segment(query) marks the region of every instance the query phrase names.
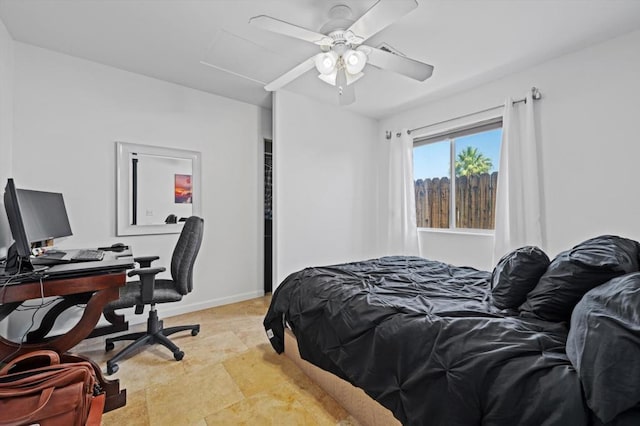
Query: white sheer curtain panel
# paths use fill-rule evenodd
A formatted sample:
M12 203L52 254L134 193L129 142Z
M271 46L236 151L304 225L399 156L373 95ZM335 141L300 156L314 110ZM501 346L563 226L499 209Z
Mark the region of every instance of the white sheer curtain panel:
M388 243L389 254L406 255L419 255L419 250L416 220L414 183L413 178L413 138L408 134L407 129L402 129L400 137L396 137L389 141L389 212Z
M510 97L505 102L505 111L503 121L503 135L500 160L496 201L494 249L493 256L494 265L505 254L517 248L527 245L542 246L541 215L541 179L539 175L538 156L538 144L535 131L534 110L534 103L531 92L526 95L526 102L514 104Z

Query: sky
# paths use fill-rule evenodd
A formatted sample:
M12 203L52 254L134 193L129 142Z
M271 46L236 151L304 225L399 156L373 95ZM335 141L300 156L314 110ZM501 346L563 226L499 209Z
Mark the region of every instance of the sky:
M414 160L414 180L438 177L448 177L450 166L450 145L448 140L433 143L414 148L413 154ZM500 148L502 133L502 129L501 128L462 137L456 138L455 143L456 156L468 146L476 147L484 156L490 158L493 166L490 172L498 171Z

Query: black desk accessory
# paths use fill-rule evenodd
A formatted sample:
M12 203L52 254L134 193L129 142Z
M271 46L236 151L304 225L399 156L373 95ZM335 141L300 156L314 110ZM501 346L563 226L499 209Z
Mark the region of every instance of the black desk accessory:
M98 248L99 250L117 252L121 252L127 250L129 250L129 246L122 243L116 243L112 245L107 247L100 247Z

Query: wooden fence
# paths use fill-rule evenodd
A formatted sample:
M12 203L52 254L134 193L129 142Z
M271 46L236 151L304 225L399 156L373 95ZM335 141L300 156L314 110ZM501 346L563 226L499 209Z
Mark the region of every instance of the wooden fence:
M457 228L490 229L494 228L495 205L498 171L491 174L484 174L456 177L455 184L455 219ZM450 193L451 187L449 177L415 180L416 216L418 227L442 228L449 228L450 214Z

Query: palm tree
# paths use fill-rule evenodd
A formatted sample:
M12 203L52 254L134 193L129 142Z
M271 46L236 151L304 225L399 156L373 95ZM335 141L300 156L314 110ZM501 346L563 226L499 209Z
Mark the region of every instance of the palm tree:
M455 168L456 176L467 176L477 174L487 173L493 166L490 158L484 156L484 154L480 153L477 148L469 146L459 153L455 163Z

